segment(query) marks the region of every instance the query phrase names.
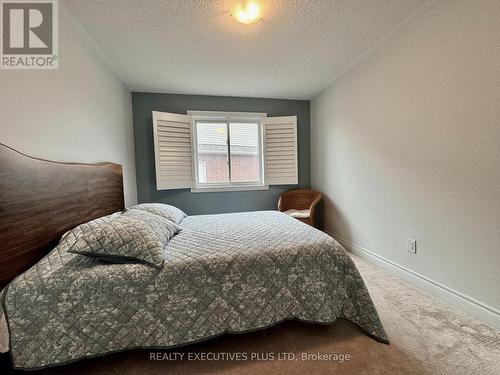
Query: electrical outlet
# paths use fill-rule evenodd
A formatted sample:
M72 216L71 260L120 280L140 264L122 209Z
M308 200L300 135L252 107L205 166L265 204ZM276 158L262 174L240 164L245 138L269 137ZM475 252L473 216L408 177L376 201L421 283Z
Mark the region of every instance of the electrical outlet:
M417 247L416 240L411 239L407 239L407 251L413 254L416 254L417 250Z

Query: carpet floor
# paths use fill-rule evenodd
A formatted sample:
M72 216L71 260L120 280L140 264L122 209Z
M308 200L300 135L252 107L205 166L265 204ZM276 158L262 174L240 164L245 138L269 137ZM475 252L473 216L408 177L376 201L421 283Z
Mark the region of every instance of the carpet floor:
M183 374L302 374L451 374L455 375L468 374L500 374L500 334L476 320L414 287L410 284L364 260L352 255L369 289L391 342L390 345L381 344L366 336L354 325L346 321L339 321L331 326L325 326L288 321L267 330L238 335L225 335L206 342L172 350L135 350L82 361L56 368L33 372L33 374ZM10 364L7 356L2 356L1 373L7 373ZM249 360L241 361L227 356L239 354ZM226 360L214 360L213 356L226 356ZM199 356L209 356L203 360Z

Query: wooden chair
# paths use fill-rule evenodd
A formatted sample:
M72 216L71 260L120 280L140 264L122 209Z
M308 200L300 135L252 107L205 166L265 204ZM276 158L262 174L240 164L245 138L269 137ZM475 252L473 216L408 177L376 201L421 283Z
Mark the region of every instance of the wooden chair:
M296 189L298 190L293 190L282 193L278 201L278 210L287 214L312 226L315 226L316 222L316 212L315 208L322 198L322 194L318 192L307 189Z

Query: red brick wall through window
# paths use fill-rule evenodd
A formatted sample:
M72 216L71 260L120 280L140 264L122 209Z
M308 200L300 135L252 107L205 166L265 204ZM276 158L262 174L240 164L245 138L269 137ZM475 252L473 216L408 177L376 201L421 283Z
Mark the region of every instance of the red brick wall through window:
M200 182L214 183L221 182L228 182L229 176L228 177L227 156L225 153L199 153L198 158L200 169L204 169L204 173L201 171L200 176L205 174L206 181L200 178ZM254 181L259 181L259 159L258 155L250 154L231 154L231 173L233 182Z

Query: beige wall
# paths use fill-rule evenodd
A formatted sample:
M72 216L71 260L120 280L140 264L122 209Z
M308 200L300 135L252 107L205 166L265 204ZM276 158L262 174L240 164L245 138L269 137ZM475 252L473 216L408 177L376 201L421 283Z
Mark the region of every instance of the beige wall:
M464 1L431 1L382 42L358 65L342 76L312 102L311 113L312 186L326 194L326 229L387 259L499 311L500 307L500 25L500 1ZM406 251L406 238L418 240L418 255L412 255Z
M62 6L60 6L59 47L59 70L34 70L30 71L0 70L0 141L24 153L38 157L60 161L94 162L109 161L122 164L124 169L124 182L126 205L134 204L137 199L136 188L132 117L131 94L115 76L91 46Z

